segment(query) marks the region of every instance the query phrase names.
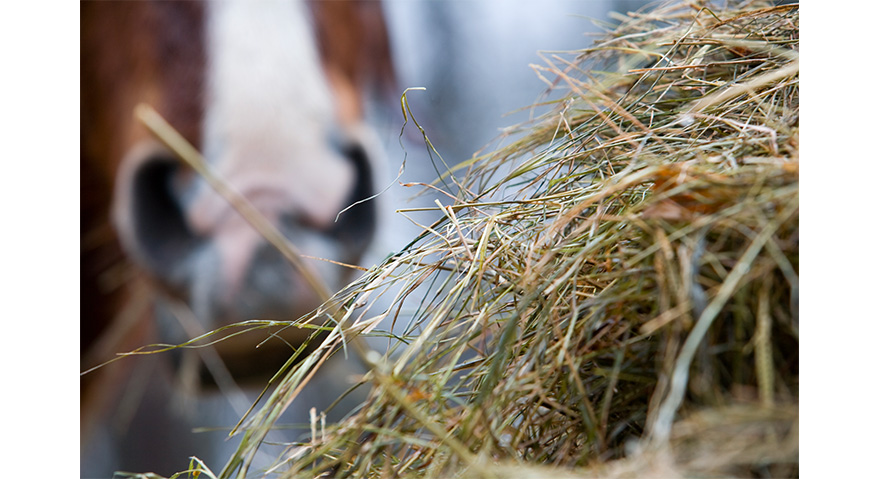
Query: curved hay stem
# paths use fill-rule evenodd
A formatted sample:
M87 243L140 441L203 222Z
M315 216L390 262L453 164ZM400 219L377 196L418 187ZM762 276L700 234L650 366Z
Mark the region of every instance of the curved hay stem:
M791 62L779 68L759 76L747 82L740 84L734 84L729 87L711 95L702 98L694 102L683 116L686 120L691 115L700 113L713 106L720 104L737 97L745 93L750 93L764 86L777 83L781 80L799 74L799 60L796 59Z

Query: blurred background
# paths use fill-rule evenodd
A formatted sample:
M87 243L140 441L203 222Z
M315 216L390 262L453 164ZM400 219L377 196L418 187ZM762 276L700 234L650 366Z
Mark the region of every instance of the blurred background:
M518 0L488 0L420 1L390 0L383 3L400 93L410 87L425 87L426 91L412 91L407 96L414 115L448 165L453 166L482 150L487 153L499 146L499 137L503 129L526 121L532 113L527 107L546 98L547 86L529 65L547 65L538 54L582 49L590 46L602 23L617 23L608 13L635 11L649 2L638 0L562 0L554 1ZM446 205L450 199L434 194L413 199L419 188L404 188L394 183L381 202L390 226L383 229L374 248L378 260L402 247L422 230L399 215L393 213L394 209L433 205L436 197ZM387 182L393 181L405 155L398 138L403 121L399 103L380 107L374 122L380 132L388 160ZM408 156L401 182L432 182L437 176L420 132L411 122L406 127L402 143ZM432 216L425 212L420 218L427 222Z

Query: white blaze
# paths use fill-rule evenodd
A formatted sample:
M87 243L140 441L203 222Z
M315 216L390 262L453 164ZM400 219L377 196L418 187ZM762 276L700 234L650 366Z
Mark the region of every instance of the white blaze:
M355 181L353 166L327 141L334 130L334 103L320 61L306 6L300 1L233 1L207 2L205 123L203 129L204 155L215 170L273 222L283 214L298 214L311 224L325 227L331 225L337 213L343 208ZM250 256L260 238L218 195L202 184L195 191L189 219L197 233L214 235L223 253L227 278L234 283L241 279Z

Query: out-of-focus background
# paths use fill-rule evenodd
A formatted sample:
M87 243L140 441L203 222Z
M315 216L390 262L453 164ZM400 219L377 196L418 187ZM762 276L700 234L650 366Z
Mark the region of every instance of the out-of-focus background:
M389 0L384 5L399 88L424 87L426 91L411 91L407 96L413 113L446 163L451 166L467 159L480 150L489 151L498 146L502 129L526 121L534 112L525 107L546 99L547 86L529 64L547 65L538 52L548 54L587 48L594 42L591 35L600 31L602 22L616 22L608 13L634 11L649 3L641 0L583 0L579 1L493 0L419 1ZM434 205L434 198L448 205L449 199L437 194L411 198L419 191L417 187L405 188L395 184L381 201L390 226L384 227L373 250L379 259L403 246L422 230L403 217L393 213L394 209ZM406 127L403 142L407 155L402 182L430 182L437 177L420 133L411 121ZM388 159L387 180L391 183L405 157L398 139L403 120L399 105L385 105L384 115L375 119ZM426 214L412 216L427 221L433 216Z

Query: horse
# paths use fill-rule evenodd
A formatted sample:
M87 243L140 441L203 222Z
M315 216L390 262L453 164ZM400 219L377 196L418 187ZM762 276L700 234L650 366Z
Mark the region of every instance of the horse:
M81 114L80 155L81 191L81 366L83 371L118 353L156 342L176 344L222 326L250 319L292 320L315 309L324 299L301 268L294 267L235 208L189 168L133 114L139 104L149 105L204 155L207 165L297 248L307 266L332 292L343 287L376 233L378 214L374 203L361 201L374 194L383 151L364 115L366 103L390 90L394 75L384 18L379 2L298 0L250 2L233 0L205 2L132 1L128 2L85 1L80 3L81 51ZM81 381L81 474L85 477L107 477L115 470L152 471L167 475L186 468L191 454L215 466L235 445L223 438L254 396L243 395L238 385L258 384L280 367L307 335L303 330L291 328L239 336L209 349L126 358L84 375ZM321 404L320 396L340 392L338 378L311 389L311 403ZM199 427L227 427L216 433L193 433Z

